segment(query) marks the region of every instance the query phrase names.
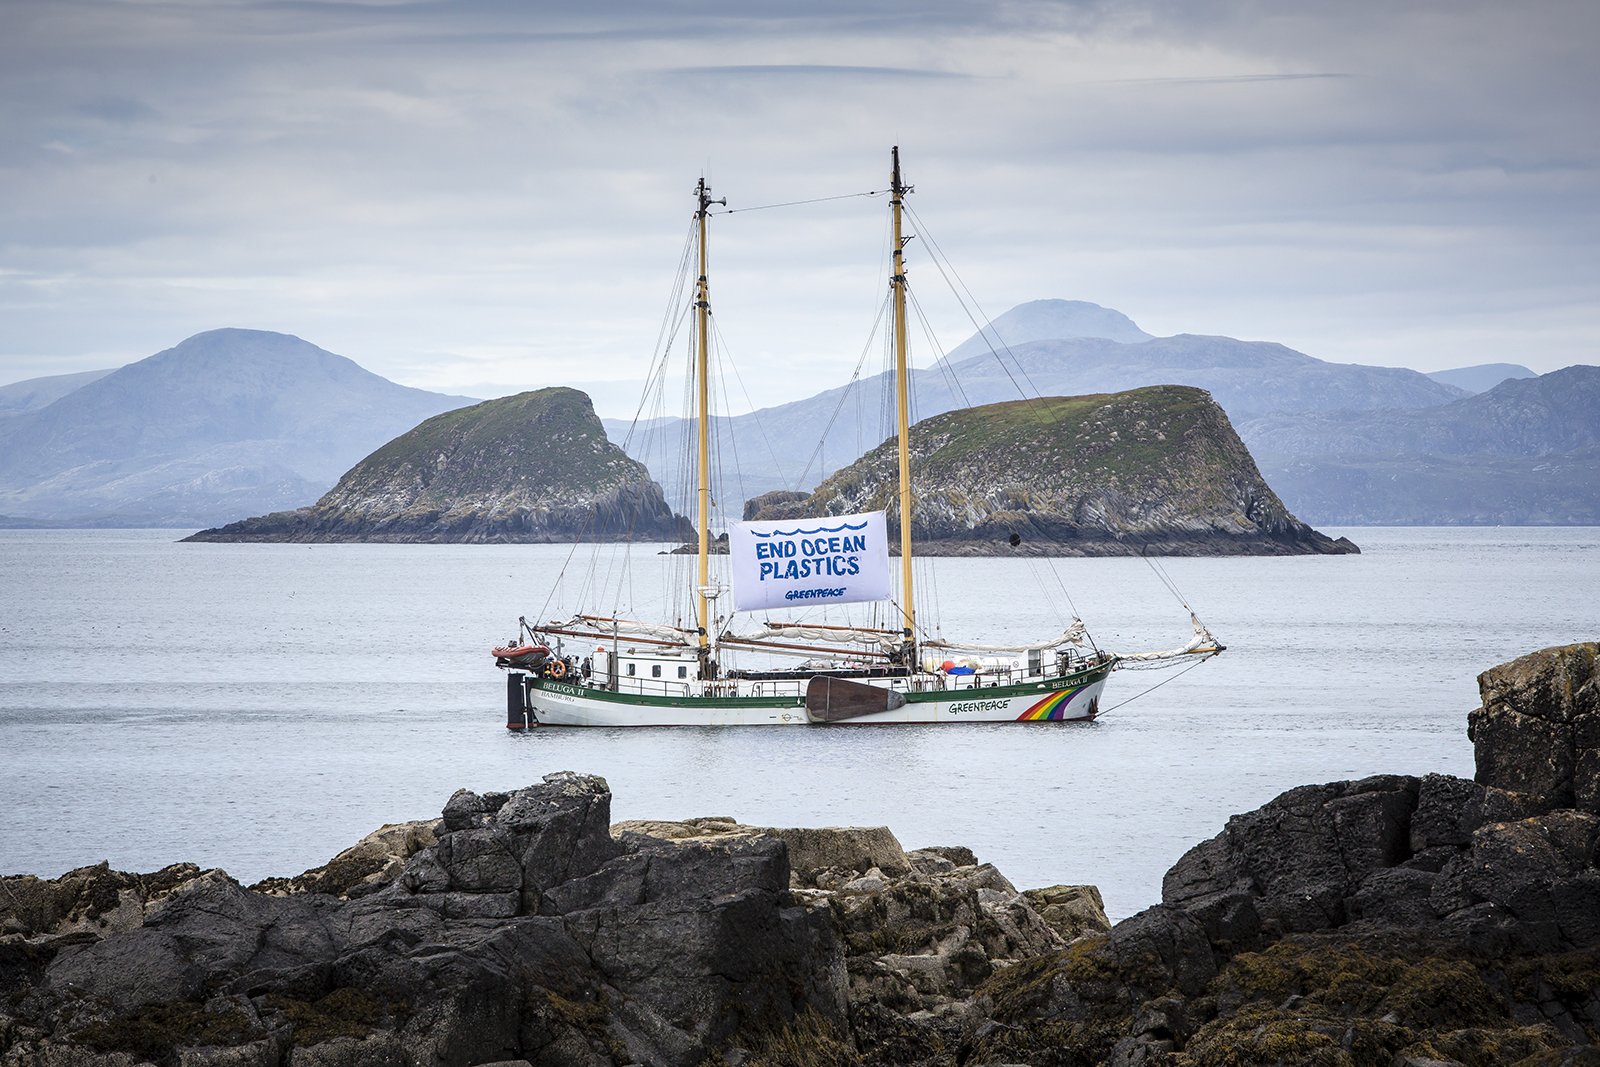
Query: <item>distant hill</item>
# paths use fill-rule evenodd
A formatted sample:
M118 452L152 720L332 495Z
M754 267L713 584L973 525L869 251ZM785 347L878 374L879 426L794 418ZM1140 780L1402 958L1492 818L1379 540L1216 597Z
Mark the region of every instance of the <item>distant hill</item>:
M991 346L997 350L1034 341L1083 337L1098 337L1124 343L1139 343L1153 338L1124 314L1090 302L1053 299L1033 301L1018 305L994 319L981 330L946 354L946 360L954 362L990 352Z
M1358 454L1259 457L1260 470L1288 506L1317 523L1342 526L1391 525L1451 526L1468 525L1600 525L1600 445L1537 456L1456 456L1399 452Z
M1475 454L1531 456L1568 451L1600 443L1600 367L1577 365L1537 377L1505 380L1488 391L1439 406L1417 410L1400 409L1279 414L1250 419L1238 428L1253 453L1295 455L1331 453L1411 452L1461 456Z
M615 540L682 541L692 533L688 522L670 511L647 471L607 439L586 395L574 389L554 387L489 401L438 415L382 446L350 469L315 506L261 516L193 534L188 541L351 541L489 543Z
M976 334L934 367L912 373L914 419L960 408L1038 396L1117 392L1157 384L1182 384L1207 389L1236 422L1264 412L1435 406L1460 398L1465 391L1407 369L1329 363L1274 343L1191 335L1122 342L1102 335L1011 341L998 358ZM864 378L848 395L843 387L740 416L716 420L717 440L725 469L737 455L738 480L719 488L720 496L746 499L769 491L813 487L821 475L851 462L887 437L887 376ZM629 422L605 419L608 434L653 471L676 507L688 508L687 487L679 470L688 420L667 418L639 424L628 439ZM1050 328L1145 334L1119 313L1081 302L1038 301L1015 308L993 321L1003 338L1009 329L1022 337ZM823 449L817 446L831 420Z
M1288 506L1311 522L1346 525L1480 525L1600 524L1600 367L1574 366L1539 377L1503 380L1484 393L1429 409L1275 415L1252 420L1239 429L1263 471Z
M1220 407L1200 388L1164 385L1116 393L1000 403L936 415L913 426L910 447L915 457L914 550L923 555L1204 555L1345 553L1359 551L1349 540L1332 540L1294 518L1269 488ZM804 500L786 500L776 493L755 519L786 519L886 510L892 528L898 530L898 451L891 440L835 474Z
M1538 376L1535 371L1521 365L1502 363L1494 363L1427 373L1430 379L1474 393L1483 392L1509 378L1529 378Z
M119 517L138 525L204 525L255 512L297 506L315 499L347 468L371 450L427 417L474 401L400 386L299 338L265 331L222 329L201 334L66 393L42 408L0 419L0 514L100 526Z
M1236 420L1252 413L1433 406L1461 397L1464 392L1409 369L1328 363L1275 343L1242 341L1233 338L1182 334L1129 345L1097 337L1043 340L1010 346L1011 356L1002 362L988 352L951 365L950 382L919 384L919 401L925 411L928 404L956 406L964 396L976 403L994 402L1008 390L1014 400L1019 386L1045 396L1118 391L1154 384L1183 384L1205 389Z
M0 417L15 415L42 408L70 393L113 372L115 368L33 378L0 386Z

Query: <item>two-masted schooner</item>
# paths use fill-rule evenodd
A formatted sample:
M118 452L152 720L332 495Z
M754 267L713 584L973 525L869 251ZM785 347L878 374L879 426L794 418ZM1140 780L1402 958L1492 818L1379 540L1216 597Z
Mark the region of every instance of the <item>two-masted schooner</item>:
M729 569L734 611L725 618L713 615L712 603L725 589L712 582L710 446L708 219L714 201L703 177L696 187L697 280L693 289L698 544L693 628L589 613L537 625L520 619L518 637L492 653L507 672L507 726L711 726L1083 721L1095 718L1108 676L1125 658L1097 649L1078 618L1054 638L1020 646L950 642L919 627L914 606L912 532L913 499L909 435L904 198L912 189L902 181L898 148L892 149L891 192L892 229L891 294L898 474L899 590L892 589L886 512L769 522L729 523ZM747 622L753 632L737 633L732 621L740 615L857 602L887 603L898 617L899 628L827 625L803 617ZM1157 656L1213 653L1221 649L1196 619L1194 640L1186 648ZM724 660L752 653L769 662L752 669L729 669ZM771 659L786 656L807 658L799 667L772 666ZM560 653L569 643L585 650L575 656Z

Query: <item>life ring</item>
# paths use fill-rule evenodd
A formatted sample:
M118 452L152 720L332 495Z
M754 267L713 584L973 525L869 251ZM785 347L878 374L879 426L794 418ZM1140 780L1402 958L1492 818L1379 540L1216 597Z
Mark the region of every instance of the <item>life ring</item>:
M548 665L547 672L549 676L558 679L563 677L566 673L566 666L563 660L554 660Z

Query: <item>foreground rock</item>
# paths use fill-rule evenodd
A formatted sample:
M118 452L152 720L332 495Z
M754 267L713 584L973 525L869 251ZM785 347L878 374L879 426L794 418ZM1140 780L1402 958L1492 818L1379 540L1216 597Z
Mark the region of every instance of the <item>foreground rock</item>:
M1347 539L1332 540L1293 517L1269 488L1224 413L1205 391L1187 386L1156 386L1117 393L1017 401L955 411L923 420L910 431L918 498L913 517L914 550L920 555L1203 555L1348 553L1360 550ZM891 439L826 480L808 499L792 500L789 494L769 494L746 507L747 518L785 519L886 510L891 526L898 527L896 443Z
M1004 972L981 991L992 998L994 1029L973 1031L970 1062L1082 1063L1471 1065L1594 1062L1600 1054L1600 932L1600 816L1569 807L1586 719L1594 710L1596 644L1545 650L1482 674L1483 707L1473 714L1479 780L1390 775L1292 789L1259 810L1232 818L1221 834L1191 850L1166 874L1162 904L1118 924L1111 932Z
M437 823L387 826L321 869L246 891L222 874L182 865L142 877L89 867L54 881L9 877L0 893L0 1064L24 1067L463 1067L514 1060L543 1065L978 1067L982 1064L1365 1067L1573 1067L1600 1062L1600 814L1571 807L1594 706L1596 643L1547 650L1484 673L1474 725L1480 780L1392 775L1294 788L1191 850L1166 875L1162 904L1109 927L1092 886L1059 886L1023 892L960 846L905 851L887 828L751 828L724 817L611 825L604 781L565 772L512 794L456 794Z
M1600 644L1592 642L1539 651L1484 672L1479 679L1484 704L1469 716L1469 735L1474 739L1478 781L1527 794L1542 808L1569 808L1600 815L1600 674L1596 668Z
M457 794L445 808L435 843L414 853L394 879L368 892L267 894L247 890L221 875L191 877L175 887L129 885L126 899L101 889L99 898L134 911L102 928L59 933L61 916L91 918L63 888L29 882L40 905L23 915L9 904L19 879L6 879L6 922L17 931L0 944L0 974L10 1013L0 1024L8 1067L65 1063L283 1065L327 1064L468 1065L525 1058L562 1065L647 1063L692 1067L742 1030L778 1030L807 1013L843 1029L847 1005L843 959L825 911L800 905L790 896L787 851L780 840L753 836L716 844L676 844L640 834L613 839L609 831L609 793L601 779L563 773L512 794Z
M671 541L684 539L692 531L687 521L672 513L648 471L608 440L586 394L559 386L489 401L431 418L386 444L354 466L312 507L253 518L193 534L188 541L561 542L607 540Z

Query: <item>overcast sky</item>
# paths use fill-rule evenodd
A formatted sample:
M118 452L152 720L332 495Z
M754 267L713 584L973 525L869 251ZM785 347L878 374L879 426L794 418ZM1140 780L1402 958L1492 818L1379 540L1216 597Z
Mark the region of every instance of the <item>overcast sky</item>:
M884 188L890 144L900 144L914 208L989 315L1044 296L1088 300L1121 310L1152 334L1207 333L1281 342L1323 359L1433 370L1502 360L1544 371L1600 360L1598 3L1472 2L895 3L824 0L731 3L321 2L314 0L2 0L0 21L0 381L119 365L223 325L291 332L402 383L450 391L641 378L653 349L701 173L734 208ZM722 333L754 404L770 404L842 383L857 360L881 296L885 201L862 198L719 218L713 225L713 301ZM951 347L972 331L916 241L911 276L939 340Z

